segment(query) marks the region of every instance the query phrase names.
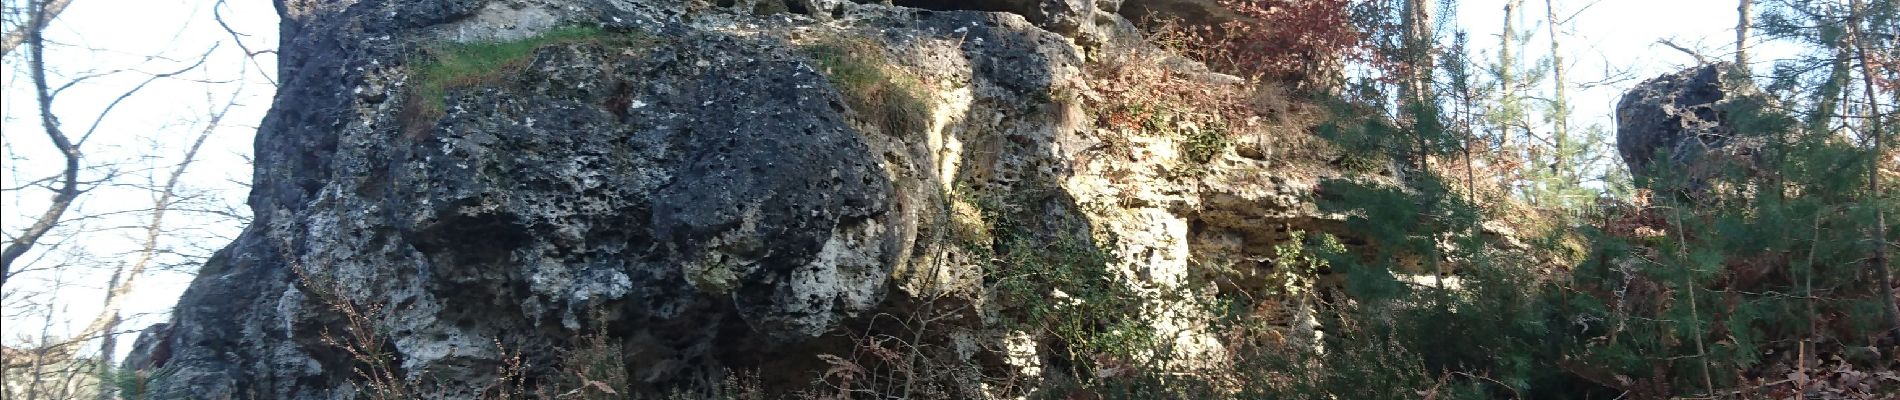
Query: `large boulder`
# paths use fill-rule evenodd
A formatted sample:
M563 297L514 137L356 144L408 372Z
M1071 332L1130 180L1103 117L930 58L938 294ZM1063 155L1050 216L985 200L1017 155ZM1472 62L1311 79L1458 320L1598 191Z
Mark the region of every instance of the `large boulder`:
M630 381L652 394L718 380L727 371L764 371L800 384L816 369L770 367L776 362L815 364L813 345L848 353L825 339L845 321L885 304L892 278L917 240L917 214L934 203L911 193L950 185L921 182L909 160L927 149L888 140L921 140L923 132L880 132L854 121L839 88L790 37L813 26L813 15L753 16L687 2L515 0L369 0L345 3L284 2L281 91L258 133L253 226L208 262L182 299L168 328L149 330L129 367L167 370L152 393L193 398L350 398L365 363L445 398L473 398L504 377L498 366L516 353L530 366L554 365L582 334L600 334L624 354ZM851 30L831 33L836 42L905 45L933 52L915 66L942 70L978 90L994 133L1020 128L1049 132L1040 121L1022 122L1020 105L1075 80L1076 51L1061 38L1013 15L964 11L928 13L879 5L838 4L824 16L891 32L885 36ZM500 71L462 71L468 76L426 76L422 49L454 49L449 43L518 41L579 25L585 37L546 42Z
M330 6L285 2L284 87L258 135L257 187L251 199L257 224L207 264L178 307L173 329L156 330L143 348L170 349L170 355L140 354L131 359L176 371L159 384L158 393L191 393L193 398L327 398L346 395L361 339L389 346L391 367L427 378L444 397L468 398L496 379L494 363L511 351L530 355L529 362L545 366L578 332L608 330L629 335L615 344L636 355L635 379L657 383L711 375L724 368L715 358L808 341L880 302L904 238L890 178L843 111L837 90L788 46L682 25L677 17L691 11L659 2L389 1ZM500 75L464 77L422 77L409 49L436 42L518 40L567 24L604 27L597 37L546 44ZM426 99L419 88L443 78L483 80Z
M1645 81L1626 92L1617 105L1617 149L1630 172L1641 181L1648 182L1661 178L1684 185L1683 189L1698 190L1708 180L1732 168L1751 169L1756 164L1758 151L1765 145L1773 127L1758 118L1771 99L1754 85L1746 74L1737 74L1733 64L1717 63L1693 67Z
M1186 112L1133 125L1115 123L1116 96L1153 96L1156 89L1244 99L1237 78L1211 74L1129 34L1096 43L1099 53L1130 59L1090 64L1083 45L1046 14L972 11L948 2L938 10L820 0L767 15L714 2L618 0L369 0L326 2L279 0L283 26L278 97L257 133L253 225L205 264L165 327L147 330L127 366L163 371L150 386L163 398L361 399L365 379L399 379L422 397L475 398L509 378L547 384L568 377L557 370L588 335L611 346L633 398L716 385L732 372L756 373L768 390L802 389L829 371L849 370L840 357L881 350L849 339L869 332L924 341L940 393L917 398L1016 397L1076 369L1050 368L1090 356L1036 328L1005 323L1013 306L995 298L1001 249L1045 253L1063 243L1114 254L1032 265L1069 268L1121 284L1136 317L1173 351L1210 361L1224 354L1208 317L1171 292L1199 277L1192 264L1261 270L1291 231L1337 231L1339 216L1320 214L1309 198L1333 156L1295 156L1304 142L1259 133L1269 125ZM448 77L424 75L429 54L458 44L517 41L576 26L600 30L540 44L502 69ZM1068 308L1063 290L1035 286L1015 297ZM1098 11L1093 15L1126 32L1126 20ZM927 331L903 331L927 319Z

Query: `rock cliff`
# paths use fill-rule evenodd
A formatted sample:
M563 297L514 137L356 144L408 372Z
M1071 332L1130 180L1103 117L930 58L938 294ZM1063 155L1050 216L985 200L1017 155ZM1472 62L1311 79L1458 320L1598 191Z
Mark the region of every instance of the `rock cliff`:
M1169 368L1222 362L1224 346L1189 301L1223 288L1192 286L1211 267L1271 270L1272 248L1297 231L1337 231L1339 218L1318 213L1309 198L1318 179L1340 175L1294 117L1300 107L1152 47L1116 11L1114 1L905 2L889 5L820 0L733 4L631 0L280 0L282 85L257 135L253 225L206 264L167 323L146 331L130 364L162 372L153 384L162 398L356 399L390 381L426 398L476 398L508 382L548 385L586 344L606 344L634 397L704 392L734 374L748 374L769 392L790 390L876 360L855 358L900 339L935 364L933 398L1013 396L1050 382L1087 378L1068 361L1111 354L1074 339L1142 331L1127 341L1169 350L1120 356ZM1085 307L1117 318L1071 320Z

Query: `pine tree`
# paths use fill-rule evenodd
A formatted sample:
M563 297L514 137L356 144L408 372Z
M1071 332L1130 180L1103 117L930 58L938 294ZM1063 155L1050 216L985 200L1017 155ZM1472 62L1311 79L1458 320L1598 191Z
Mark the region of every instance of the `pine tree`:
M1881 98L1877 93L1877 72L1874 65L1880 61L1873 57L1870 49L1876 46L1875 38L1865 31L1872 27L1894 25L1877 25L1876 18L1862 0L1852 0L1848 26L1861 67L1866 104L1863 111L1862 124L1871 144L1870 166L1867 172L1869 197L1866 201L1872 204L1874 219L1870 231L1871 255L1868 259L1869 268L1874 270L1884 307L1889 339L1893 341L1896 348L1900 348L1900 307L1896 307L1888 255L1889 244L1886 235L1885 207L1882 203L1884 194L1881 189L1882 164L1887 157L1884 147L1884 119L1889 118L1881 112Z
M1886 123L1894 117L1881 111L1895 108L1889 102L1900 102L1893 82L1900 71L1875 67L1890 64L1897 40L1890 29L1900 22L1900 6L1889 2L1868 2L1853 0L1846 3L1814 0L1780 0L1770 4L1761 24L1762 32L1769 37L1807 45L1811 53L1777 64L1772 88L1791 103L1805 106L1806 135L1832 137L1839 131L1857 135L1869 167L1865 171L1864 206L1869 215L1867 267L1883 285L1878 285L1883 303L1880 310L1891 341L1900 342L1900 310L1894 304L1885 212L1893 207L1890 191L1881 185L1881 166L1892 162L1884 138L1889 134Z

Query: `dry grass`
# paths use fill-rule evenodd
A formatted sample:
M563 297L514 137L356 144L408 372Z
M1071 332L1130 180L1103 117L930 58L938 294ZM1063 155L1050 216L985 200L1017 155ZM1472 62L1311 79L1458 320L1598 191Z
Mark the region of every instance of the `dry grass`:
M1120 54L1110 54L1088 67L1091 87L1080 95L1087 109L1094 110L1098 126L1105 128L1106 154L1126 158L1130 156L1128 136L1164 137L1173 139L1184 159L1178 170L1191 175L1230 149L1242 157L1291 161L1296 165L1323 158L1312 153L1322 143L1308 134L1313 127L1327 119L1323 110L1300 98L1279 83L1234 81L1232 77L1202 72L1182 72L1179 64L1187 61L1167 52L1151 49L1132 49Z
M347 355L354 378L350 383L358 396L374 400L400 400L430 398L452 398L425 378L431 374L427 370L407 371L402 369L401 355L393 344L386 321L390 318L390 310L383 303L354 300L343 282L303 263L295 255L284 252L283 257L290 262L301 289L338 318L338 329L323 327L318 336L319 342ZM496 365L495 380L482 388L477 400L549 399L620 399L635 394L625 363L625 352L603 328L575 337L576 346L562 351L550 376L535 375L543 370L529 364L524 355L509 348L498 340L493 343L501 356ZM280 248L290 248L288 241L281 241Z
M931 105L921 80L890 67L891 63L880 46L867 40L839 37L827 37L803 47L803 51L817 62L816 67L842 92L850 108L860 120L877 126L884 134L896 137L920 137L928 127Z

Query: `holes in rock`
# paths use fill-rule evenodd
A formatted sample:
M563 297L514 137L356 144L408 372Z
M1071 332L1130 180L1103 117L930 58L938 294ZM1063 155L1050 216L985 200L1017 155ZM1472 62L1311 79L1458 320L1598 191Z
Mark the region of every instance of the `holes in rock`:
M764 16L782 13L794 13L804 15L813 15L812 4L808 4L813 0L747 0L748 4L752 6L750 10L738 10L748 12L754 15ZM740 0L715 0L715 6L725 8L732 8L739 5Z
M613 95L608 98L603 102L602 106L615 116L616 120L624 120L628 115L632 104L633 94L629 84L624 81L618 81L614 86Z
M803 15L812 15L813 13L806 3L807 0L784 0L785 7L788 12Z
M1711 106L1699 106L1692 108L1693 115L1702 122L1717 122L1719 121L1717 112Z
M384 164L377 164L372 167L370 172L368 178L360 183L356 191L358 195L365 198L376 199L381 198L390 184L390 177L388 165Z
M494 213L474 215L453 213L413 234L409 241L420 251L438 263L447 262L452 265L437 265L438 270L459 269L504 263L510 258L513 250L532 239L529 234L514 215Z

